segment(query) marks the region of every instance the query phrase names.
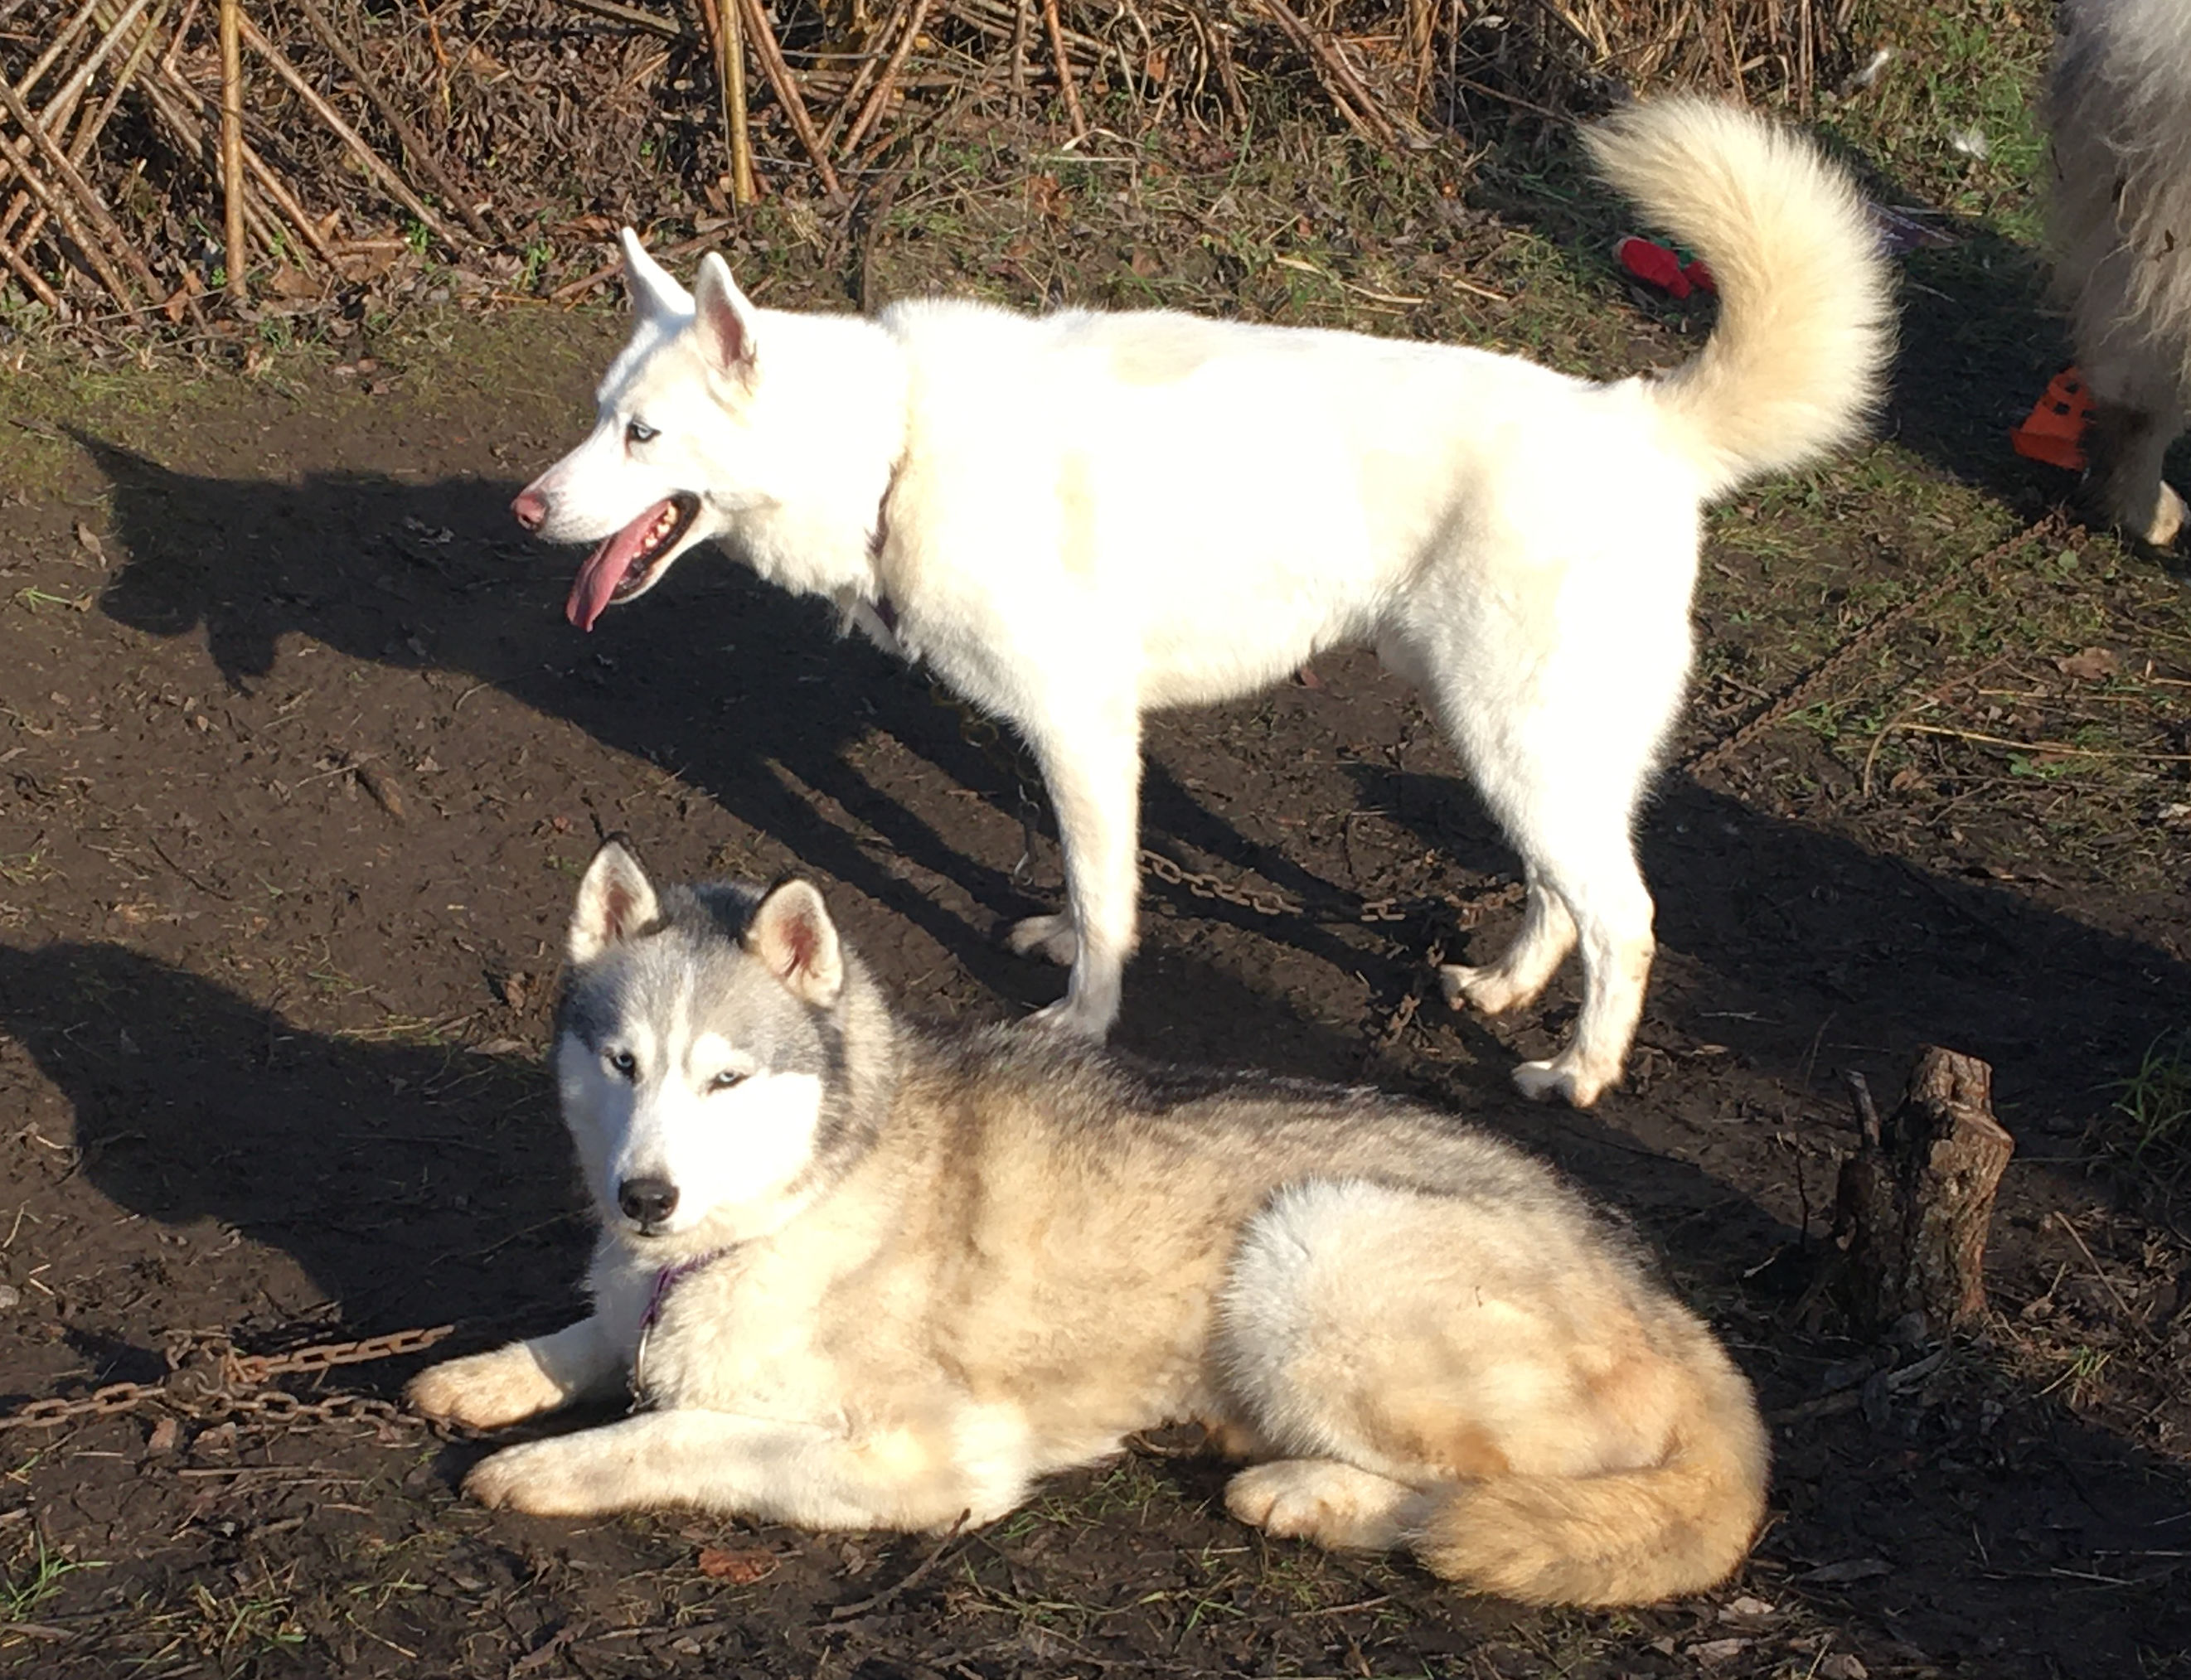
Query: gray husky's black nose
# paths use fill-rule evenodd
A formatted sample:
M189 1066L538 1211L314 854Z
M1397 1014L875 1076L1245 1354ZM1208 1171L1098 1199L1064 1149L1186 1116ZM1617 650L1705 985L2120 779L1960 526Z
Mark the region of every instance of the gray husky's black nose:
M645 1227L657 1225L669 1217L676 1206L679 1194L676 1187L663 1178L644 1177L625 1180L619 1185L618 1205L626 1217Z

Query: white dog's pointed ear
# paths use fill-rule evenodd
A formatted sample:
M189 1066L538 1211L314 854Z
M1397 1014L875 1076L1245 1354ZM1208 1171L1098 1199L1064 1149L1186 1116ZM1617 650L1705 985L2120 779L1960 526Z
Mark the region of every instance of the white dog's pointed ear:
M566 954L573 965L589 962L612 946L627 940L655 922L660 916L659 903L654 890L636 859L617 839L611 838L600 846L582 879L566 939Z
M754 363L757 311L737 285L728 266L720 253L710 252L703 260L694 294L695 326L703 352L712 365L726 373L749 374Z
M693 299L681 285L646 253L635 231L628 226L621 230L621 241L626 265L627 279L635 312L642 318L690 314Z
M773 887L756 908L743 935L743 945L797 996L820 1007L831 1003L842 990L845 973L840 941L818 890L809 883L794 877Z

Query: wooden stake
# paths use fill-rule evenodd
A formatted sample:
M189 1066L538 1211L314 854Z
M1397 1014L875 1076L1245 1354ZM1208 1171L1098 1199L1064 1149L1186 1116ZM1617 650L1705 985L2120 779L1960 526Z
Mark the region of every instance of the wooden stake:
M242 20L240 0L220 0L218 14L218 31L221 65L220 173L225 211L225 290L232 301L242 302L247 298L245 276L248 258L245 224L245 189L242 159L243 95L241 46Z
M1840 1251L1841 1294L1855 1322L1868 1333L1881 1333L1911 1313L1923 1314L1928 1335L1940 1338L1984 1312L1983 1254L1998 1182L2014 1149L2013 1139L1990 1112L1990 1066L1977 1059L1929 1047L1921 1053L1899 1107L1881 1124L1860 1081L1852 1081L1864 1134L1857 1152L1843 1162L1838 1185L1833 1238Z

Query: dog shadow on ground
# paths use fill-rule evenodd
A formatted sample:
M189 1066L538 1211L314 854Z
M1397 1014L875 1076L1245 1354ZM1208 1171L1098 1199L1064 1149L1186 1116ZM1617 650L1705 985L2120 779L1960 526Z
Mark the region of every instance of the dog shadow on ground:
M1855 1066L1882 1093L1897 1090L1918 1047L1936 1042L1992 1063L2004 1121L2073 1134L2110 1100L2106 1080L2131 1070L2159 1035L2181 1026L2191 966L2158 945L2080 922L2002 884L1937 871L1813 827L1772 817L1686 775L1662 778L1639 821L1640 863L1656 900L1659 951L1641 1042L1712 1041L1794 1087L1837 1091L1836 1068ZM1504 843L1468 788L1456 779L1356 767L1360 799L1392 813L1424 842L1471 869L1496 869ZM1463 960L1482 962L1499 949L1514 925L1511 914L1473 934Z
M208 1222L291 1257L354 1334L452 1318L476 1341L482 1328L542 1330L571 1315L589 1243L590 1216L546 1068L524 1055L427 1042L378 1041L308 1030L218 982L118 944L65 940L29 950L0 945L0 1033L22 1047L72 1111L78 1175L113 1206L171 1229ZM1727 1192L1691 1167L1671 1160L1628 1166L1623 1197L1648 1216L1724 1205ZM193 1294L192 1308L261 1314L250 1251L193 1260L179 1286ZM1169 986L1232 1020L1269 1019L1277 1006L1226 977L1184 962ZM1348 1035L1297 1019L1279 1031L1291 1067L1343 1072L1357 1049Z
M100 602L117 621L166 639L201 632L223 678L248 690L275 670L283 638L297 634L384 666L464 672L547 715L567 718L605 745L671 769L813 870L854 887L953 948L989 990L1022 1004L1045 1002L1062 991L1062 971L1006 954L993 936L1010 917L1059 906L1063 894L1034 899L1014 873L970 856L848 763L848 752L878 729L957 786L979 792L1006 813L1048 821L1039 775L1006 729L976 726L925 676L854 634L839 637L824 604L791 598L723 555L690 555L646 600L609 616L589 638L564 622L561 601L569 559L520 538L505 512L516 485L459 478L418 485L372 474L316 474L293 483L193 476L81 433L77 435L111 483L115 525L128 557ZM959 885L998 925L976 928L879 863L811 797L828 801L908 862ZM1214 849L1238 850L1240 838L1152 764L1144 797ZM1279 858L1264 860L1286 887L1313 884ZM1312 930L1303 935L1326 956L1342 947Z
M879 788L851 759L851 748L879 729L948 780L1016 814L1023 788L1011 763L972 741L923 678L856 638L834 639L828 614L763 584L737 564L696 555L651 597L583 641L561 619L561 573L504 524L509 486L463 478L419 485L370 474L315 474L293 483L191 476L94 440L83 440L112 482L116 527L128 555L100 604L117 621L166 638L202 632L220 673L241 690L268 677L283 638L302 634L362 661L466 673L616 748L672 769L814 871L851 888L950 948L988 990L1024 1004L1056 995L1058 971L1009 956L989 935L881 863L800 789L833 802L902 858L954 883L993 914L1034 909L1007 869L982 862ZM1961 1039L2040 1100L2091 1104L2093 1072L2134 1059L2191 986L2184 964L2154 948L2088 928L1999 888L1949 879L1672 779L1646 814L1646 873L1659 899L1663 962L1653 1010L1716 1011L1690 1027L1800 1083L1820 1020L1858 1023L1897 1051L1918 1039ZM1469 872L1511 875L1514 858L1456 780L1363 773L1357 803L1391 809ZM1288 891L1330 890L1271 849L1252 842L1153 762L1143 798L1152 838L1171 833L1232 866L1252 865ZM1128 985L1123 1041L1164 1013L1209 1013L1204 993L1152 990L1152 957L1143 957ZM1342 1075L1255 1022L1259 1005L1243 998L1237 1058ZM1359 950L1308 922L1237 919L1351 971ZM1497 928L1474 935L1471 960L1482 960ZM1394 956L1386 985L1416 956Z

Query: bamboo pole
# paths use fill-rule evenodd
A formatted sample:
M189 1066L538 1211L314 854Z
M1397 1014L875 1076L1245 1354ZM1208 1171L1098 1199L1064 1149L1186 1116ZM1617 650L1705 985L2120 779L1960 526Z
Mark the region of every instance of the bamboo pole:
M225 289L231 300L241 303L246 299L245 272L248 262L245 223L245 190L242 158L242 0L219 0L218 29L221 67L220 172L225 213Z
M758 197L754 177L743 37L733 0L697 0L714 61L724 123L734 207L744 207Z
M210 139L199 120L204 111L203 97L185 80L178 77L148 77L143 87L157 117L171 128L185 148L201 158L210 174L218 172L218 139ZM324 263L334 267L335 256L305 211L291 195L281 179L246 139L242 151L245 167L264 196L276 207L304 242ZM262 230L262 242L271 247L270 230ZM246 205L248 214L256 215L255 206Z

